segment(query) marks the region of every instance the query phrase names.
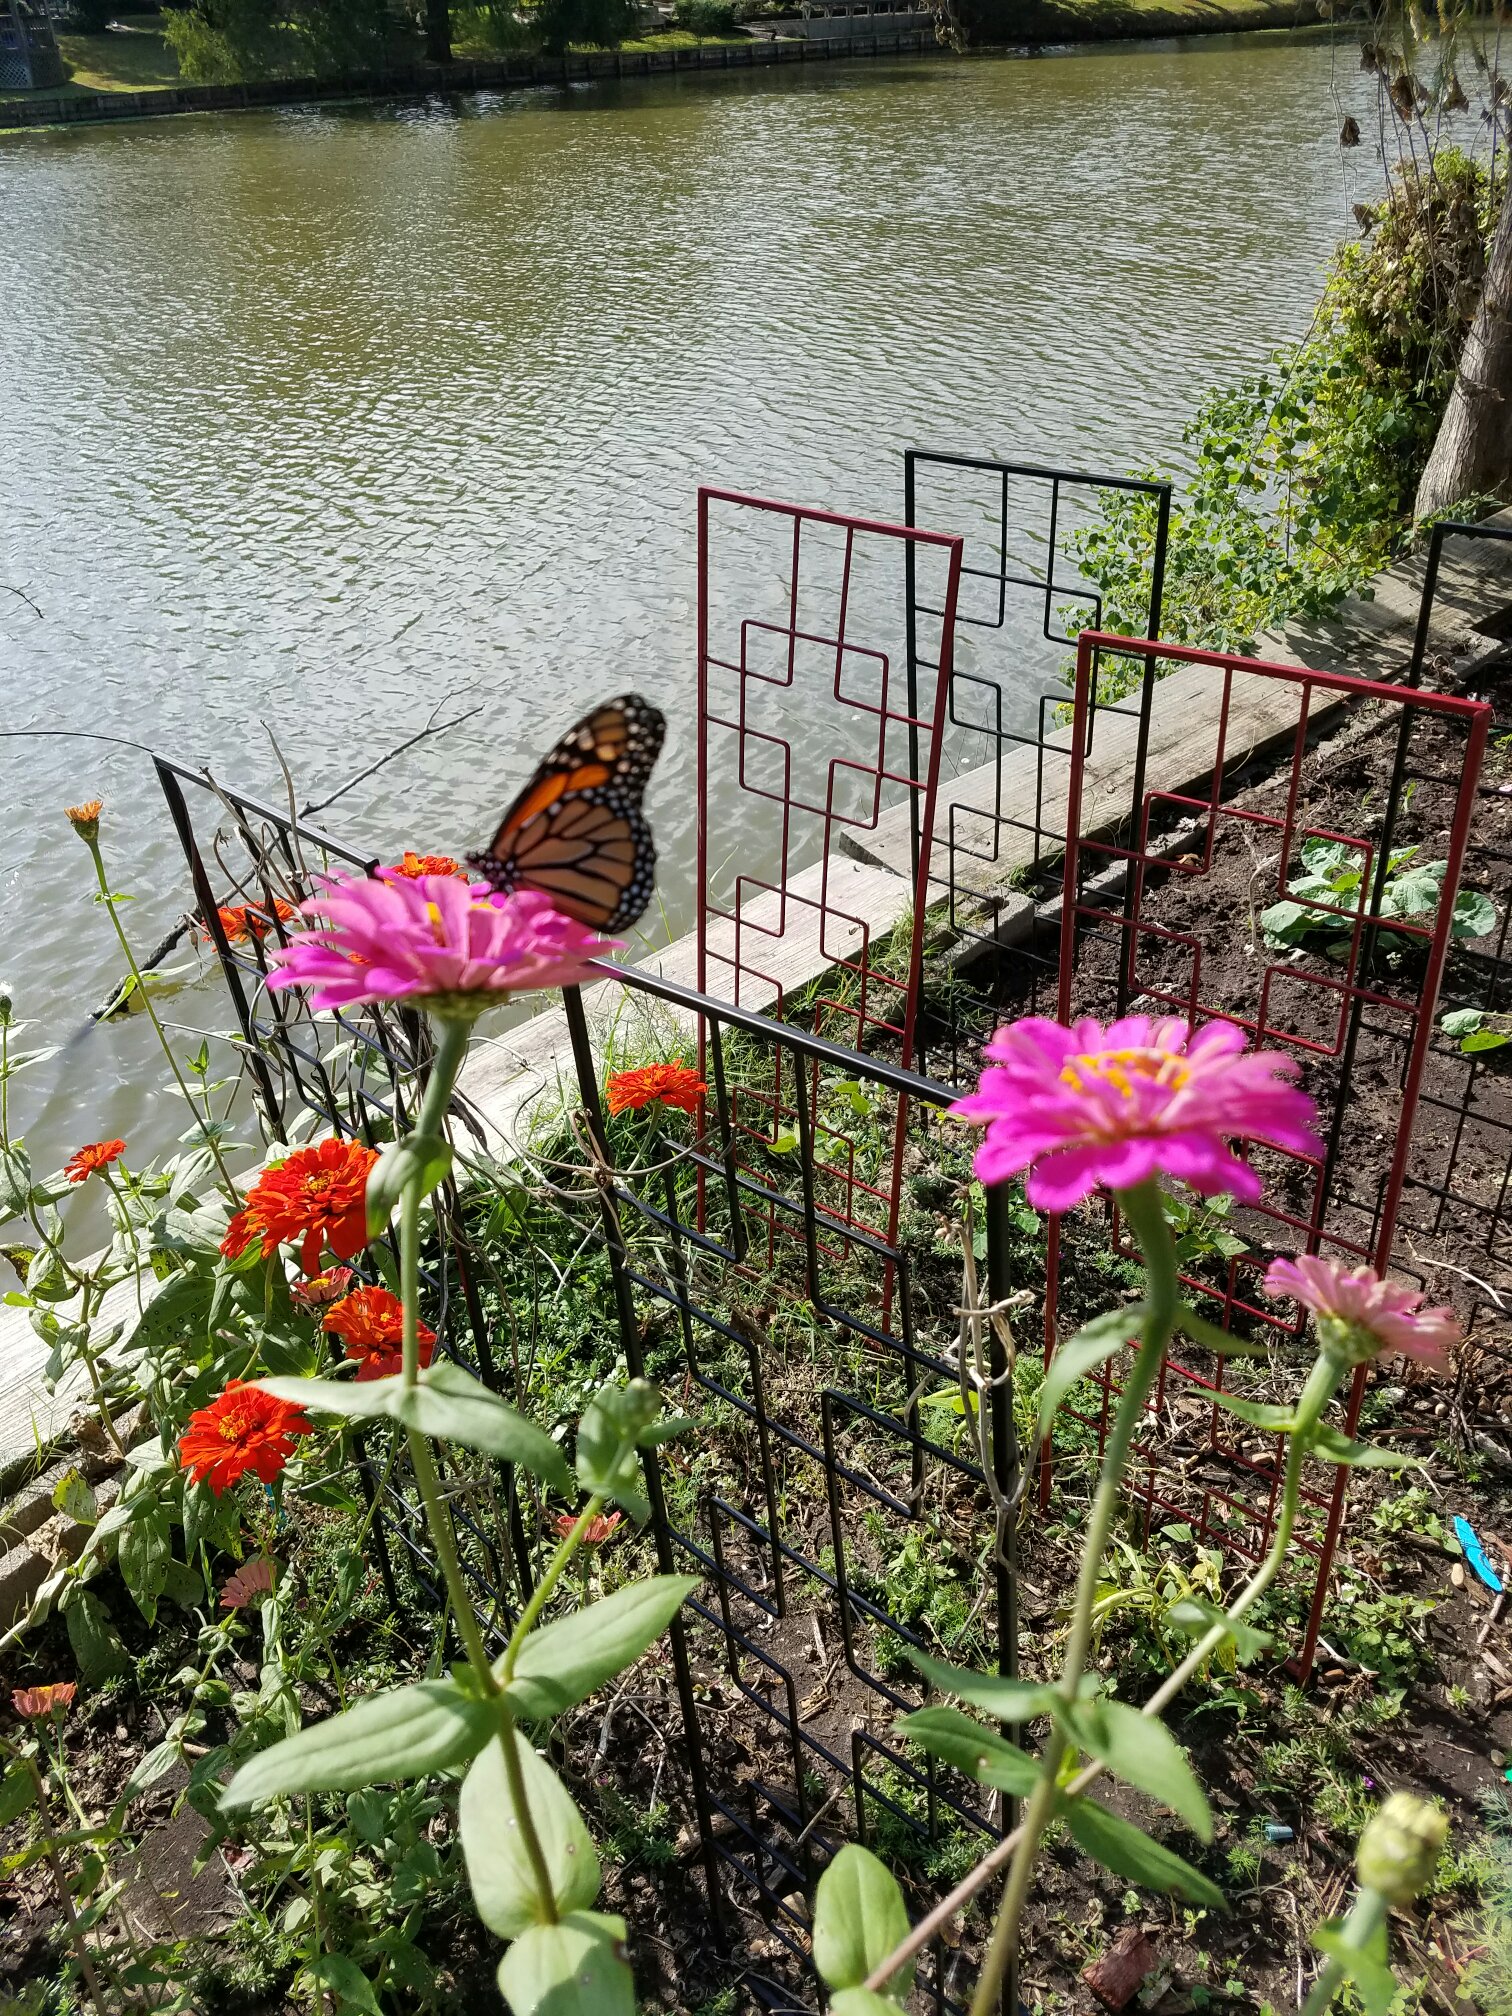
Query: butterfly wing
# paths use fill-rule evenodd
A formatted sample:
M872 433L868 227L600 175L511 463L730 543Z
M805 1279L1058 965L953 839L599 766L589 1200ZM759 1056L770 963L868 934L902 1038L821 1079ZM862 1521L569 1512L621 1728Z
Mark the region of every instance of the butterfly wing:
M628 694L594 709L558 742L506 813L487 851L470 860L497 889L534 888L549 896L557 908L593 929L622 931L643 913L653 889L655 857L651 831L638 802L664 741L665 721L660 712L638 696Z

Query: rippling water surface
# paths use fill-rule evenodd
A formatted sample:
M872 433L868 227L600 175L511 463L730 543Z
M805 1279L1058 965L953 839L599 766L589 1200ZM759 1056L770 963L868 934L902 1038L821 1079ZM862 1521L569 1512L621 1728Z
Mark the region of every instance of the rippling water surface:
M1356 193L1333 142L1341 107L1363 93L1349 45L1271 37L1039 59L862 63L810 72L538 90L421 109L334 109L180 120L0 140L0 581L22 587L42 612L0 595L6 726L121 734L266 789L278 785L264 726L274 730L308 797L319 800L425 720L445 695L483 710L466 730L422 744L331 811L335 831L375 850L471 845L538 748L587 698L635 685L669 708L672 738L652 795L670 924L686 922L692 858L693 502L700 478L889 517L901 515L901 447L913 442L1109 467L1179 462L1179 432L1201 393L1302 331ZM188 900L182 865L145 756L84 741L0 740L6 822L0 968L52 1040L74 1029L119 969L61 806L103 793L113 869L138 940L150 943ZM138 1023L98 1029L16 1095L40 1161L101 1133L164 1139L146 1033ZM215 1027L225 1006L208 985L178 996L170 1012Z

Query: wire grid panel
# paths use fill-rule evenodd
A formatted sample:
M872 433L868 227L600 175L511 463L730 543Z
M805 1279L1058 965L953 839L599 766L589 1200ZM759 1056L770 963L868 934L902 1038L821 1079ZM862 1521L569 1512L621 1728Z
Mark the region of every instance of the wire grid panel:
M1512 696L1504 666L1472 677L1494 709L1493 747L1470 824L1461 888L1477 899L1451 943L1420 1098L1420 1118L1405 1175L1401 1215L1404 1232L1443 1244L1463 1257L1469 1270L1454 1283L1462 1306L1500 1316L1494 1299L1512 1265L1512 1048L1503 1040L1512 1030L1512 901L1512 821L1503 738L1512 730ZM1431 649L1435 618L1464 589L1445 578L1444 559L1471 558L1486 563L1486 579L1474 581L1478 615L1491 606L1503 638L1512 598L1512 526L1502 523L1462 524L1446 520L1431 530L1409 685L1444 692L1463 691L1466 675ZM1439 803L1453 781L1454 753L1437 718L1404 713L1396 741L1387 801L1389 823L1408 844L1420 836L1423 804ZM1444 1275L1424 1282L1443 1300ZM1490 591L1500 582L1499 610Z
M1123 1007L1200 1022L1218 1016L1243 1026L1255 1045L1293 1056L1319 1110L1322 1147L1314 1157L1256 1148L1249 1156L1265 1184L1264 1202L1223 1215L1188 1206L1176 1225L1186 1284L1199 1310L1228 1330L1278 1341L1301 1331L1259 1295L1259 1281L1275 1253L1313 1252L1386 1269L1392 1253L1419 1094L1490 715L1485 704L1294 667L1162 644L1159 654L1176 668L1159 710L1190 760L1185 788L1145 792L1132 845L1083 832L1083 763L1072 765L1066 881L1075 898L1061 945L1058 1016L1111 1018ZM1249 1428L1205 1398L1215 1387L1255 1398L1290 1398L1291 1372L1274 1394L1250 1363L1186 1349L1168 1359L1130 1479L1148 1530L1162 1519L1188 1520L1199 1536L1248 1561L1262 1556L1273 1537L1283 1454L1279 1438ZM1338 780L1338 753L1380 719L1434 717L1455 751L1433 819L1444 864L1441 900L1421 911L1390 914L1375 869L1397 844L1390 826ZM1325 1488L1308 1490L1293 1543L1312 1560L1313 1607L1298 1664L1309 1667L1343 1512L1347 1471L1340 1467ZM1047 1361L1065 1331L1078 1254L1101 1239L1094 1210L1052 1223L1045 1322ZM1075 699L1079 721L1089 704L1094 654L1149 649L1106 637L1081 638ZM1103 1446L1117 1367L1090 1383L1093 1401L1079 1415ZM1353 1429L1365 1385L1362 1369L1347 1400L1345 1427ZM1391 1125L1365 1095L1372 1085L1389 1092ZM1289 946L1269 939L1262 918L1293 933ZM1051 1489L1050 1452L1042 1464L1041 1498Z
M692 1680L686 1746L716 1904L741 1950L746 1987L769 2008L818 2007L807 1965L812 1884L843 1840L867 1839L899 1869L917 1913L950 1887L938 1872L998 1833L981 1789L895 1738L894 1721L923 1700L909 1646L1015 1671L1017 1637L1009 1504L1018 1474L1003 1353L990 1339L981 1343L982 1409L960 1403L978 1361L970 1341L964 1376L957 1360L962 1247L943 1242L935 1213L911 1206L893 1243L865 1232L827 1208L814 1162L822 1115L838 1107L862 1138L857 1152L890 1163L897 1107L908 1102L911 1140L943 1152L933 1115L951 1090L797 1030L631 971L626 983L655 993L700 1024L711 1089L700 1132L602 1120L597 1093L604 1067L585 1019L578 1017L579 1087L594 1128L628 1366L649 1373L701 1426L696 1450L669 1443L656 1458L668 1564L704 1577L684 1611ZM736 1111L744 1082L773 1076L780 1056L800 1138L799 1152L756 1160L741 1141ZM1003 1249L990 1204L974 1191L972 1238L985 1249L982 1296L1002 1292ZM921 1969L922 2007L959 2007L950 1954L935 1952ZM897 1279L890 1324L875 1317L873 1283L884 1268ZM768 1246L767 1227L774 1212L792 1225L793 1239ZM858 1092L872 1107L863 1129L854 1105ZM952 1152L966 1175L969 1143Z
M939 724L948 680L961 554L959 539L707 488L699 491L699 661L698 948L700 989L784 1019L792 992L834 968L813 1009L817 1029L854 1047L888 1035L909 1055L913 993L909 949L881 943L901 921L910 939L911 876L865 875L862 862L879 833L907 830L912 804L928 799L937 773ZM932 645L942 670L914 706L907 681L902 589L905 561L927 575L937 606Z
M923 927L907 837L918 804L928 825L936 779L961 561L960 539L704 487L699 494L698 977L701 990L785 1020L796 1011L818 1033L859 1050L881 1045L907 1065L913 1054ZM897 1112L892 1163L859 1167L853 1129L843 1112L816 1113L813 1174L822 1208L835 1220L889 1243L896 1233L906 1102ZM768 1079L739 1086L732 1117L742 1155L799 1147L798 1110L814 1098L795 1082L796 1063L773 1052ZM922 692L905 676L904 568L929 582L937 613L929 636L937 673ZM769 1249L792 1237L792 1226L774 1209L765 1228ZM895 1282L890 1266L876 1283L885 1325ZM879 862L890 839L895 859Z
M419 1015L386 1004L315 1016L302 989L268 991L268 950L286 940L297 906L314 892L318 875L367 875L376 864L318 828L290 818L290 813L164 758L155 758L156 770L189 868L200 932L219 960L242 1041L240 1054L269 1140L303 1138L302 1120L311 1113L338 1134L377 1148L414 1125L431 1052L425 1025ZM441 1232L436 1263L422 1271L428 1315L442 1352L465 1364L490 1386L500 1389L491 1328L479 1290L482 1270L468 1240L454 1182L450 1178L435 1198ZM533 1582L533 1563L509 1466L491 1466L506 1513L503 1536L474 1516L466 1499L456 1501L462 1561L484 1613L506 1628ZM357 1469L365 1494L380 1493L387 1516L372 1527L387 1594L398 1602L389 1543L399 1546L416 1581L439 1612L444 1604L441 1576L427 1548L406 1462L385 1471L363 1458ZM358 1272L375 1280L373 1248L352 1263ZM465 1100L455 1100L452 1123L470 1126Z
M905 519L958 526L966 539L933 834L914 821L915 866L921 839L930 838L927 901L944 907L959 962L983 972L982 954L993 953L999 974L1016 997L1048 1005L1057 985L1055 947L1071 758L1070 677L1077 632L1102 628L1103 596L1083 572L1082 557L1109 517L1139 522L1148 552L1148 575L1139 615L1141 636L1159 634L1171 485L992 458L913 449L904 454ZM1115 700L1095 676L1085 722L1087 751L1100 740L1125 752L1129 830L1139 803L1156 660L1114 662L1131 690ZM955 989L930 1002L921 1036L921 1056L958 1084L974 1072L992 1019L990 1006ZM929 683L939 672L929 641L938 612L926 582L910 567L907 587L910 683Z

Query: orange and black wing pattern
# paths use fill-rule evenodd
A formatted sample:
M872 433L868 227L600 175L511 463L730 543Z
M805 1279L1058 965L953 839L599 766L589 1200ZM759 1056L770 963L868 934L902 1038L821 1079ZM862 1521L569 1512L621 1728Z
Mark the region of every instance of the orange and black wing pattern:
M661 713L638 695L626 695L597 707L561 739L508 810L488 849L468 860L497 890L531 888L546 894L561 912L596 930L614 932L636 923L648 904L654 884L655 850L640 800L664 740L665 722Z

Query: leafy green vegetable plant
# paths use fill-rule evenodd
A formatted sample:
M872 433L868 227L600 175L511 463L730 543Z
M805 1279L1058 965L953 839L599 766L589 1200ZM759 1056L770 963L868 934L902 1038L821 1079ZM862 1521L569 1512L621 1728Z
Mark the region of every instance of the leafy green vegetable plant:
M1334 933L1325 949L1332 956L1347 956L1356 921L1369 914L1372 891L1365 884L1367 861L1364 852L1343 842L1314 837L1301 843L1303 872L1290 883L1287 897L1263 911L1258 922L1268 945L1293 948L1315 934ZM1448 863L1442 860L1420 862L1416 846L1392 850L1380 896L1379 917L1385 924L1410 919L1430 920L1439 907ZM1488 897L1476 890L1461 890L1451 912L1451 936L1456 939L1478 939L1496 928L1497 911Z

